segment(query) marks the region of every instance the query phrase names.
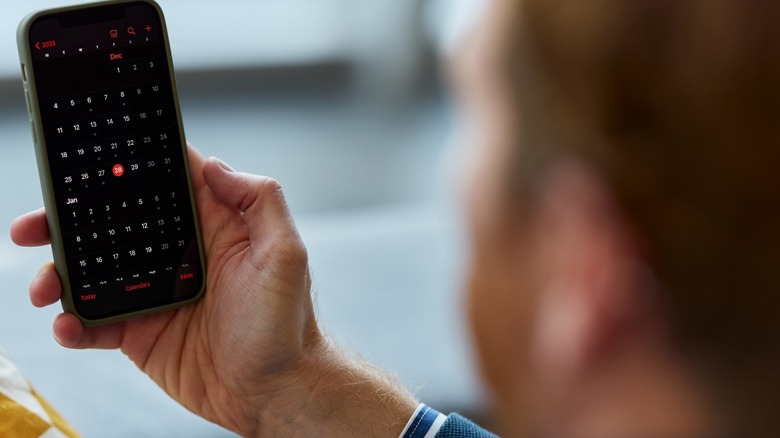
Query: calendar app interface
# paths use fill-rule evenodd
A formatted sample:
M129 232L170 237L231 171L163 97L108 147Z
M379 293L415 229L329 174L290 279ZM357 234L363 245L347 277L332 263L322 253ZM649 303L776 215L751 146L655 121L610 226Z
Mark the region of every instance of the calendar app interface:
M162 20L154 7L143 2L100 5L76 11L42 16L31 25L29 35L37 99L44 138L36 140L43 143L49 169L39 169L49 173L66 266L57 266L79 314L88 319L103 319L191 300L200 293L204 279L203 269L180 122Z

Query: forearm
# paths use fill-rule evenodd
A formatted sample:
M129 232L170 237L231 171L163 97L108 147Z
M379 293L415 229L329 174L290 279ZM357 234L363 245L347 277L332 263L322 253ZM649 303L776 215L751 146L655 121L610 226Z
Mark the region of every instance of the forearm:
M389 373L350 355L328 341L323 341L322 345L306 359L306 363L299 375L262 410L258 431L256 435L262 437L271 436L308 437L312 436L333 437L351 436L395 438L399 436L417 405L415 398Z

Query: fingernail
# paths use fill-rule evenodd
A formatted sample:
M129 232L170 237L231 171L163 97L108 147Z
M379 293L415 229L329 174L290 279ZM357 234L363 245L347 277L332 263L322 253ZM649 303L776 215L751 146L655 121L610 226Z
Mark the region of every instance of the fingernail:
M236 172L235 171L234 169L223 161L219 159L217 159L219 165L226 171L232 173Z

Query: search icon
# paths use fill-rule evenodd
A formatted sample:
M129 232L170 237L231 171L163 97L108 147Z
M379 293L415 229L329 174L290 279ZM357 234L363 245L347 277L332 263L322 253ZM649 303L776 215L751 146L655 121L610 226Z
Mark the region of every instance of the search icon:
M129 35L136 35L136 33L134 27L128 27L127 31Z

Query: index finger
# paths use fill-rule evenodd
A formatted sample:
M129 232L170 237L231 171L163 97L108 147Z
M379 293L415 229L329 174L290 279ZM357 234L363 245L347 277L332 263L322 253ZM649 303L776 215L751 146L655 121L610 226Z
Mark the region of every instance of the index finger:
M11 225L11 238L16 245L28 247L48 245L51 241L46 217L44 208L42 208L16 218Z

